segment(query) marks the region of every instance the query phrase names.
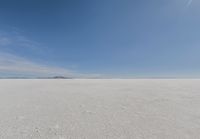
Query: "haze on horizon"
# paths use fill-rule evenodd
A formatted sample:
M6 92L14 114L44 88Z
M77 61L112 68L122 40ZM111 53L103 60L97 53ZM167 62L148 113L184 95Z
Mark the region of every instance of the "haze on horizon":
M153 1L144 0L65 0L0 0L0 77L25 77L54 76L58 75L78 77L123 77L127 78L136 77L200 77L200 64L199 66L200 57L199 53L200 49L199 45L200 28L198 27L200 23L200 1L196 0L151 0Z

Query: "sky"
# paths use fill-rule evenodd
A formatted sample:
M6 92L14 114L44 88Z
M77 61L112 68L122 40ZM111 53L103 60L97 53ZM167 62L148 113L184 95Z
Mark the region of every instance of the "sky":
M93 77L114 77L118 78L153 77L200 77L200 37L200 13L200 0L95 0L0 0L0 77L23 76L21 77L32 76L37 77L56 76Z

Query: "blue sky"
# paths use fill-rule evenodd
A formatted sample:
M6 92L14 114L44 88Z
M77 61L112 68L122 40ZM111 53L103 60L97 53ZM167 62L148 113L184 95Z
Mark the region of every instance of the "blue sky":
M200 32L200 9L199 11L200 1L196 0L101 0L0 0L0 76L51 76L55 75L76 76L130 77L200 77L200 67L199 63L200 59L200 38L199 40Z

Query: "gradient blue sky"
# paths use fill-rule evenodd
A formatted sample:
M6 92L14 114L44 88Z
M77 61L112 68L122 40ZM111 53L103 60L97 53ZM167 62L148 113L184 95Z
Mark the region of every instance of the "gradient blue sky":
M115 77L200 77L200 15L200 0L102 0L0 0L0 76L28 76L32 75L36 76L49 75L79 75Z

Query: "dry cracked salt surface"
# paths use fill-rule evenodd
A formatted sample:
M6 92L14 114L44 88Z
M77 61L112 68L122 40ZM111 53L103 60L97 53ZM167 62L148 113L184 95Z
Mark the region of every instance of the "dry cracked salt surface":
M101 79L47 80L28 79L23 80L19 79L13 80L0 80L0 139L200 139L200 80L194 79L132 79L128 80L112 79L105 80Z

